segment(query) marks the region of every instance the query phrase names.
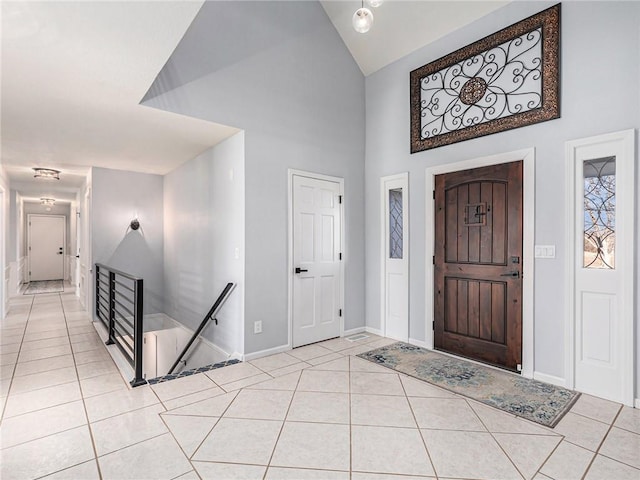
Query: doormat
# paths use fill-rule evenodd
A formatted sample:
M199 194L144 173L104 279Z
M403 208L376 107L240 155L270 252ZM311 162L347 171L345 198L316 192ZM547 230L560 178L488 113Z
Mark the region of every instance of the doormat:
M356 355L361 358L430 383L515 415L548 427L554 427L577 400L580 394L570 390L519 376L508 372L486 367L401 342L400 342Z
M46 281L33 281L29 283L23 294L26 295L53 293L64 292L63 284L63 280L48 280Z

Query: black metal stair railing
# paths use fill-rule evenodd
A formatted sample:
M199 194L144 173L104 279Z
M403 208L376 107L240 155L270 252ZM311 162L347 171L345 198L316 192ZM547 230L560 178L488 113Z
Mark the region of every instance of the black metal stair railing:
M147 383L143 376L143 279L134 276L102 264L98 263L95 266L95 296L96 314L108 330L108 336L107 345L116 345L134 369L134 378L129 383L134 387Z
M235 283L228 282L218 297L209 311L205 316L185 347L180 354L166 375L171 375L183 358L187 353L196 339L201 333L210 320L214 320L217 325L217 320L215 316L219 311L228 298L235 286Z

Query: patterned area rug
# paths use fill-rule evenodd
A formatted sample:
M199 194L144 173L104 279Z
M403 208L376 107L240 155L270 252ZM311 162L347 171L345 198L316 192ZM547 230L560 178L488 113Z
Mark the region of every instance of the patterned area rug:
M53 293L64 292L63 284L63 280L50 280L48 281L33 281L29 283L26 289L23 294L26 295Z
M491 368L481 366L474 363L444 355L402 342L392 344L357 355L361 358L420 379L510 413L549 427L554 427L562 417L571 407L580 394L566 389Z

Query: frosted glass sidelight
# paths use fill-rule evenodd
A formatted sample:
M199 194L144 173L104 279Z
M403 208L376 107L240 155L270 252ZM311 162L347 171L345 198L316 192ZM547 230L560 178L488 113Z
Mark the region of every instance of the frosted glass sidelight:
M615 225L616 201L615 188L616 184L615 167L615 157L583 161L584 188L584 237L583 268L615 269Z
M402 189L389 190L389 242L390 250L389 254L392 259L403 259L403 220Z

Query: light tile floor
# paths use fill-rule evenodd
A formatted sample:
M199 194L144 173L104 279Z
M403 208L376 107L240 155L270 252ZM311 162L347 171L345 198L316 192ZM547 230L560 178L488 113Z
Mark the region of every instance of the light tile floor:
M40 478L59 479L284 479L405 480L425 478L468 479L640 479L640 411L584 395L554 430L545 428L354 357L356 353L392 342L374 335L355 343L338 339L164 383L130 389L115 366L78 301L71 293L13 297L9 315L1 322L0 475L3 480Z

